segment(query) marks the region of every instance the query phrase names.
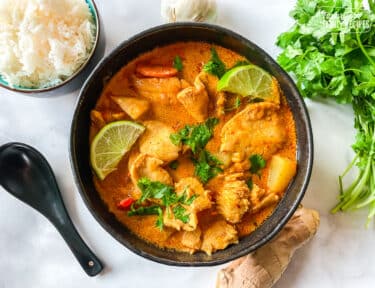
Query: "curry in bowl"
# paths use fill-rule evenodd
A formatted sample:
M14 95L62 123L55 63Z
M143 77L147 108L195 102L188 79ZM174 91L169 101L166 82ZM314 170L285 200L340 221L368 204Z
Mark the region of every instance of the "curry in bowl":
M136 58L114 75L104 89L91 115L90 137L94 184L104 202L117 219L137 236L159 247L192 253L200 251L210 254L236 243L243 237L250 234L271 215L296 173L296 136L294 118L276 79L260 68L250 63L242 56L226 48L202 42L180 42L175 44L159 47ZM100 139L107 146L116 146L122 151L120 156L111 151L95 150ZM246 87L252 88L251 94L244 92ZM113 134L104 134L111 129ZM124 136L121 131L130 132ZM101 165L98 169L98 158ZM119 127L126 127L123 131Z

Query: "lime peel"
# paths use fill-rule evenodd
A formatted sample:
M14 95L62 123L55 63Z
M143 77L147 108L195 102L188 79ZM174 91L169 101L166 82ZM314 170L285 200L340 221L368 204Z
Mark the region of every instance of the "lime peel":
M219 81L217 87L218 91L224 91L233 93L238 94L244 97L260 98L266 101L270 101L272 102L279 103L279 93L277 85L275 81L271 75L267 72L261 68L252 64L248 64L250 65L241 66L233 68L226 72L223 76Z
M139 123L122 120L120 121L112 122L103 127L98 133L93 140L90 147L90 156L91 166L101 181L108 175L117 169L117 166L123 157L131 148L146 128Z

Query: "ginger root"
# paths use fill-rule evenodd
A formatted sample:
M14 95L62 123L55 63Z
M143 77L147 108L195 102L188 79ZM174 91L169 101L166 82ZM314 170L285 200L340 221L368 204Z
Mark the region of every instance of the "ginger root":
M268 288L273 286L279 279L287 267L295 251L310 240L316 233L320 221L318 212L314 210L300 207L295 213L279 234L267 244L250 254L234 261L227 267L218 272L216 288Z

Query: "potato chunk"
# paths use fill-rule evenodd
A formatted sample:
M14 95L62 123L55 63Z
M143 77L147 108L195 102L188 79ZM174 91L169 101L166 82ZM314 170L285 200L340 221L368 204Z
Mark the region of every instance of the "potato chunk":
M270 191L276 193L282 192L287 187L289 183L296 173L296 162L284 157L278 155L274 155L271 160L270 165L267 186Z

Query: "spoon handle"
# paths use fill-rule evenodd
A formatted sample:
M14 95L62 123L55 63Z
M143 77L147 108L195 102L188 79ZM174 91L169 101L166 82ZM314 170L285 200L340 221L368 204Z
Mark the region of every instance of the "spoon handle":
M65 209L65 215L61 215L61 210L58 218L53 217L53 219L50 218L51 221L57 229L66 242L85 272L90 276L94 276L98 274L103 270L103 266L99 259L97 258L91 250L85 243L78 233L72 222L69 217Z

